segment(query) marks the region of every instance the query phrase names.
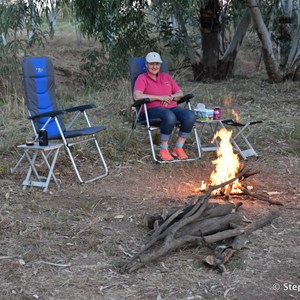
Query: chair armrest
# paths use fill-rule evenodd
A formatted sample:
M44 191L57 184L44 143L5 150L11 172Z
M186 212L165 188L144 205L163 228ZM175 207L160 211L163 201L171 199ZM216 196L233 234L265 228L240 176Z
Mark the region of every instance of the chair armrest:
M80 111L82 112L87 109L97 108L96 107L96 105L94 104L84 104L86 105L82 105L69 108L65 110L65 111L69 113L70 112Z
M236 122L232 119L225 119L220 121L223 123L228 125L232 125Z
M141 99L134 101L135 102L131 105L134 107L138 107L142 105L143 104L150 102L150 99L148 98L145 98Z
M47 117L53 117L64 114L67 112L64 110L57 110L55 111L51 111L36 115L28 117L28 119L34 120L38 118Z
M179 104L184 103L184 102L188 103L190 99L194 97L194 95L192 94L186 94L188 95L184 95L181 99L176 102Z

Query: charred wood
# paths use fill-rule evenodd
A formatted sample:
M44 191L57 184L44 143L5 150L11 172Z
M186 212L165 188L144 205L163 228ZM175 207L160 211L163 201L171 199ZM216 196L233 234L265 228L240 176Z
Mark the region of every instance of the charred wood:
M202 221L198 221L187 225L180 230L176 233L175 238L186 235L191 234L189 235L203 236L208 235L229 229L231 228L231 224L240 224L241 222L241 217L239 214L235 213L230 213L219 217L215 217L207 219L203 219Z
M146 226L150 229L154 229L154 225L157 220L159 226L163 224L167 219L173 221L167 224L170 225L184 217L186 213L190 211L193 206L191 206L187 209L183 209L179 207L175 208L165 209L163 210L162 214L147 215L144 218L144 222ZM203 214L203 218L209 218L228 214L237 210L237 206L232 203L228 203L221 206L218 202L212 202L208 204L208 205ZM239 203L238 206L242 205L242 203Z
M241 181L242 181L247 178L254 175L258 174L260 171L261 170L250 170L246 173L245 173L241 179Z

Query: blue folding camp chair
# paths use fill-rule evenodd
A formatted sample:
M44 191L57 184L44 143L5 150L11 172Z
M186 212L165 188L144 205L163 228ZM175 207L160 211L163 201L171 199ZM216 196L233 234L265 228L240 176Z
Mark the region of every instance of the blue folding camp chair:
M129 141L131 137L133 132L139 124L147 128L151 149L152 156L155 162L159 163L163 163L178 162L183 160L175 159L171 161L163 161L157 158L157 154L156 153L152 135L152 131L158 130L162 119L149 119L147 111L146 103L151 101L147 98L134 101L133 106L135 109L136 115L134 120L132 124L132 128L127 139L126 146ZM133 93L134 85L136 80L139 75L146 72L146 62L145 58L131 58L129 61L130 81L131 85L131 90ZM199 139L198 135L196 131L196 127L192 130L194 131L197 153L194 157L184 161L192 161L201 157L201 148ZM179 105L184 103L187 108L191 109L190 99L194 97L191 93L182 97L178 102ZM163 62L161 65L160 72L168 72L168 68L166 62ZM145 116L145 120L141 118L141 112L144 110ZM180 127L179 121L176 125L175 130Z
M106 126L92 126L87 114L85 110L95 108L95 104L87 104L63 110L59 110L56 100L55 90L54 69L53 65L50 59L46 57L29 57L23 59L22 66L26 104L34 132L34 140L37 141L39 132L42 128L47 130L49 140L61 140L64 145L80 183L87 183L104 177L108 175L108 168L103 156L98 142L96 138L96 134L106 129ZM100 160L100 173L88 179L83 179L80 174L72 152L75 145L88 142L93 141L97 150ZM82 120L87 123L86 127L77 129L76 121ZM71 121L65 127L63 117L71 114ZM16 171L24 157L24 155L12 170L13 174ZM79 118L81 116L84 118Z

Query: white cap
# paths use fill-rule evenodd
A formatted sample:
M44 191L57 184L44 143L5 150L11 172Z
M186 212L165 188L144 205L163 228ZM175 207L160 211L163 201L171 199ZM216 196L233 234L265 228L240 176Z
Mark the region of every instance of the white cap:
M162 63L162 60L160 56L157 52L151 52L147 54L145 60L146 58L146 62L149 63L157 62Z

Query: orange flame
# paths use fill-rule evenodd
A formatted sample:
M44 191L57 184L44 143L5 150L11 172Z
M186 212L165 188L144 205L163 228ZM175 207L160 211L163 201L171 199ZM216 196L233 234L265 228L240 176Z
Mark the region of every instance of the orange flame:
M212 173L210 179L210 185L218 185L235 177L239 170L240 165L238 155L233 152L233 148L230 139L233 131L229 131L222 127L214 136L214 141L216 138L220 138L220 145L218 151L217 149L217 154L218 158L211 162L215 165L215 169ZM222 190L220 189L215 191L215 194L219 194L222 193L226 194L233 193L242 193L242 187L238 180L236 180L230 185L225 186Z
M232 108L232 114L234 117L236 122L239 122L240 120L240 118L237 112Z
M231 107L231 113L234 117L235 121L238 122L240 121L240 118L238 114L232 107L233 106L232 101L232 96L231 95L227 96L224 100L224 103L225 107L229 108L230 109ZM229 111L228 113L230 113Z
M201 185L199 189L201 190L199 191L205 191L207 189L207 185L202 179Z

